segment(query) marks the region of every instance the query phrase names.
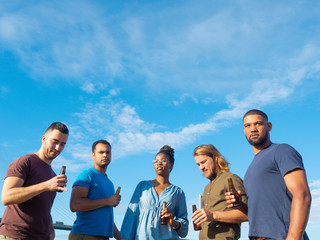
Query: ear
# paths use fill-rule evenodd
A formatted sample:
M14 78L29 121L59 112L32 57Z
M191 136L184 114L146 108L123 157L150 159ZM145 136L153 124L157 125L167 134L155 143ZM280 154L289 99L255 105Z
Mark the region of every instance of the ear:
M174 164L170 162L170 173L172 171L173 167Z
M92 152L92 158L96 157L95 156L94 152Z
M268 131L271 131L272 129L272 123L270 122L269 121L267 125L268 127Z
M42 143L46 142L45 141L46 137L44 134L42 137Z

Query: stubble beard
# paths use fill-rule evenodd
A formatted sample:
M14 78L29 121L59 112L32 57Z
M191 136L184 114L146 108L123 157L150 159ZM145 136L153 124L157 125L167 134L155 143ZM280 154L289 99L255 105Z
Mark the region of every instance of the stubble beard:
M215 169L211 169L211 170L210 174L206 175L204 175L205 177L211 181L214 179L215 179L216 175L216 173Z
M247 140L249 143L251 145L255 147L258 147L263 145L266 141L269 135L269 132L265 132L267 133L263 136L262 136L255 140L253 140L249 138L247 138Z

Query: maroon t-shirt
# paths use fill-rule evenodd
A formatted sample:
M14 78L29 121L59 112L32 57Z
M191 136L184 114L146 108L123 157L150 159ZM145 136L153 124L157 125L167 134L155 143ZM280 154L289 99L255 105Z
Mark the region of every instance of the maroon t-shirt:
M27 201L20 204L13 204L7 206L0 225L0 234L13 238L28 240L44 240L49 239L50 231L52 228L52 221L50 212L56 193L48 191L40 194ZM6 177L17 177L23 179L24 181L23 187L34 185L48 180L55 176L56 176L51 167L34 154L30 154L21 157L12 162L7 171Z

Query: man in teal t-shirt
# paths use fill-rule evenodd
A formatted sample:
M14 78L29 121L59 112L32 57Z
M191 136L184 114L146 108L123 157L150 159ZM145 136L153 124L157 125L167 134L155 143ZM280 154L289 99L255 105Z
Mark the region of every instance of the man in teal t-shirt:
M100 140L93 143L92 148L92 157L94 161L94 165L93 167L82 172L77 178L73 185L70 206L72 212L77 212L77 217L75 221L71 232L68 239L71 240L79 240L83 239L87 236L90 236L90 239L105 240L113 237L118 240L121 239L119 230L114 223L113 214L113 207L117 206L121 200L121 196L116 194L114 188L113 184L108 177L106 173L107 167L111 161L111 144L105 140Z

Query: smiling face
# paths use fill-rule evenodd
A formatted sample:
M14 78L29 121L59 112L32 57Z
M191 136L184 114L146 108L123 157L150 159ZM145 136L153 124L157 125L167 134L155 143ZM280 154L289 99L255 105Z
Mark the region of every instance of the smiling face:
M111 150L109 145L101 143L98 143L95 147L93 154L92 152L92 157L94 161L94 168L101 172L105 172L108 165L110 164L111 160Z
M161 153L160 153L156 155L154 166L155 171L157 175L162 175L160 176L169 175L173 167L173 165L169 160L169 159L165 154ZM165 161L161 162L163 161L161 160L167 160Z
M217 157L214 156L213 158L206 155L197 155L195 156L194 156L196 163L201 171L205 177L212 181L215 177L218 170L217 165Z
M56 129L48 131L47 131L43 137L42 138L42 146L40 151L40 156L43 156L44 160L52 161L55 158L62 152L64 148L68 138L68 134L65 134Z

